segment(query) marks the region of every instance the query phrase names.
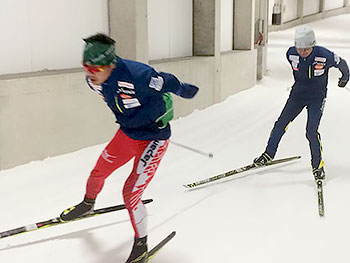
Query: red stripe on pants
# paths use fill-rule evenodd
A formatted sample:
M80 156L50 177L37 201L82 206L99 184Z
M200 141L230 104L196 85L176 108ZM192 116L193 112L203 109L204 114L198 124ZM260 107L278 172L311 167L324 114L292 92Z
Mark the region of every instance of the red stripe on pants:
M123 190L123 196L125 204L130 216L131 222L135 232L135 237L142 237L146 235L147 216L147 212L145 207L141 201L142 194L152 179L167 148L168 144L168 140L158 141L159 140L150 141L134 140L125 135L120 129L115 136L103 151L89 177L86 188L86 197L95 199L103 187L105 179L114 171L135 157L133 169L126 181Z

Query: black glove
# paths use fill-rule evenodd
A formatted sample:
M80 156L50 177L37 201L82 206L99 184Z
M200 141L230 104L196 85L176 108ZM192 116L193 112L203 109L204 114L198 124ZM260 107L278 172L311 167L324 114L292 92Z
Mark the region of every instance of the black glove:
M342 88L345 87L349 80L345 80L340 78L339 77L338 86Z

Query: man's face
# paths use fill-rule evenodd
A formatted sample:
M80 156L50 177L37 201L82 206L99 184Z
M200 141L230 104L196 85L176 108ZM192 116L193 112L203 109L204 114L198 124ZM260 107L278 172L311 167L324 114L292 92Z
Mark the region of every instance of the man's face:
M102 84L104 82L108 79L111 74L111 73L115 67L115 65L101 65L103 66L89 65L83 64L84 69L86 73L86 75L90 80L93 84L98 85Z
M299 55L303 58L305 58L309 56L312 52L313 48L312 47L310 48L297 48L297 51Z

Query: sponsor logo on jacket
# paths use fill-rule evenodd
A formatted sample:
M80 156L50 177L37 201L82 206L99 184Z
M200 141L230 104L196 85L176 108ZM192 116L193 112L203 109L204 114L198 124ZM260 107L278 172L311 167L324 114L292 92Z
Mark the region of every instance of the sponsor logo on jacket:
M314 75L315 77L322 76L325 72L325 70L327 58L323 57L315 57L315 62L313 63L314 67Z
M319 63L315 64L314 68L315 66L315 70L320 70L324 69L325 65L326 64L322 64Z
M134 84L123 81L117 81L118 87L118 93L122 94L133 95L135 94L135 91Z
M128 82L122 81L117 81L118 86L118 90L117 92L122 100L124 108L127 109L129 109L141 106L141 104L138 99L132 96L136 94L134 84ZM116 97L116 103L118 103L118 99Z
M134 89L134 85L131 83L130 83L123 81L119 81L117 82L119 87L123 87L129 89Z
M315 57L315 62L317 62L326 63L327 59L324 57Z
M298 71L299 71L298 64L299 66L299 56L295 55L289 55L289 59L291 62L293 70Z
M336 54L334 54L334 60L337 66L339 64L341 60L340 57Z
M162 88L164 83L164 79L160 76L156 77L151 77L150 84L149 82L149 87L154 89L158 91L160 91Z
M124 108L128 109L130 108L134 108L140 106L141 106L141 104L137 98L128 98L126 99L122 99L124 107Z

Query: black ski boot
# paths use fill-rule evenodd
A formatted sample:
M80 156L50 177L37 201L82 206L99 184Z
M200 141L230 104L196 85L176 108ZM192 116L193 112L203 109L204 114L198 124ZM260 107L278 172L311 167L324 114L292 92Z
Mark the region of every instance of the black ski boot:
M143 263L147 262L148 253L147 242L147 236L140 238L136 238L135 236L133 247L130 255L126 262L127 263Z
M273 160L272 159L265 151L261 156L258 157L253 160L253 164L256 166L261 166L265 165Z
M93 210L95 202L95 199L89 199L85 197L83 201L77 205L69 208L62 212L59 218L61 222L64 222L76 219L76 218L80 217L89 213Z
M325 172L323 167L319 168L314 168L313 170L313 174L316 181L320 180L324 180L325 178Z

